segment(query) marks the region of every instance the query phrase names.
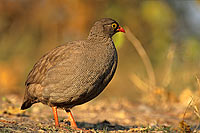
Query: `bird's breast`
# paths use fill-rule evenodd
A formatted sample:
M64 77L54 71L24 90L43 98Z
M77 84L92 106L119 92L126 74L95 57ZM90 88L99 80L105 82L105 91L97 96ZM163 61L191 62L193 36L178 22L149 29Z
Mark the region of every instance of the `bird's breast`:
M105 46L98 47L92 48L88 51L91 51L86 53L88 54L84 57L85 63L84 61L85 71L85 77L87 78L82 80L86 80L84 81L88 83L88 91L90 91L95 88L98 89L97 85L98 86L101 84L109 82L110 81L105 81L103 80L110 79L109 76L113 76L114 75L110 73L114 73L116 68L117 60L117 53L113 43L112 44ZM113 68L114 66L115 68Z

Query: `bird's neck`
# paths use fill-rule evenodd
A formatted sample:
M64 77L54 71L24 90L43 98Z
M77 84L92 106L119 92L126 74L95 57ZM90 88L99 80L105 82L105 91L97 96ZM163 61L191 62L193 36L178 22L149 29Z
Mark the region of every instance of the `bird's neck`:
M87 39L93 41L101 42L105 42L111 40L112 40L112 36L109 35L104 33L103 30L103 28L100 28L96 26L92 27L92 29L90 31Z
M112 37L108 36L110 35L106 35L103 33L99 33L97 34L93 32L90 32L89 36L88 36L87 40L95 42L103 42L112 41Z
M111 37L100 36L96 37L88 38L88 41L97 42L101 42L101 43L105 42L112 41L112 38Z

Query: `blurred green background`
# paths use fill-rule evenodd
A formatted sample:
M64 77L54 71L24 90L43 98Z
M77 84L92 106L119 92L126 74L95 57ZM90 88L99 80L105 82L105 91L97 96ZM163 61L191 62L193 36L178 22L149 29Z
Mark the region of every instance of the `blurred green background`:
M24 83L29 72L38 59L44 54L53 48L68 41L81 40L86 38L93 23L100 18L109 17L118 21L122 27L126 25L140 42L145 50L152 64L155 75L156 83L156 88L163 88L156 91L161 94L161 90L168 94L172 95L176 98L186 89L190 90L194 93L198 93L198 87L195 76L199 74L200 62L200 2L195 0L191 1L157 0L93 0L76 0L72 1L62 0L27 0L1 0L0 3L0 96L8 94L17 94L22 96L25 88ZM141 58L138 54L136 49L123 33L118 33L113 38L118 50L119 60L118 68L113 80L101 95L101 98L115 98L124 97L134 101L139 101L144 92L140 89L148 83L148 78L146 70ZM139 80L135 80L135 75Z

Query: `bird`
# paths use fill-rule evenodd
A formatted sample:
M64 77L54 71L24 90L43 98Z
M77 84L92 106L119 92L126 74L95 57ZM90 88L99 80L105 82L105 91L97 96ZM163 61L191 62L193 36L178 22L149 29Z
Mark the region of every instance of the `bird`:
M42 103L51 107L54 115L55 127L60 127L58 119L57 109L60 108L65 110L68 116L68 120L73 128L78 128L71 111L73 107L87 102L98 96L104 89L106 87L113 77L117 67L118 57L116 48L112 39L113 35L118 32L126 32L114 19L108 18L102 18L95 22L90 31L87 39L80 41L73 41L65 43L55 48L48 52L38 60L28 75L25 84L25 92L23 102L21 108L23 110L30 108L33 104L38 103Z

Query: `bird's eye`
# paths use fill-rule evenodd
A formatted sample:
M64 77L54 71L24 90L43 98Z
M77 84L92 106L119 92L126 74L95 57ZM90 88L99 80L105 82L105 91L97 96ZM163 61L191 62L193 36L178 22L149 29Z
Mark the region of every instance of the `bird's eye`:
M113 23L112 26L114 29L118 26L117 25L116 23Z

